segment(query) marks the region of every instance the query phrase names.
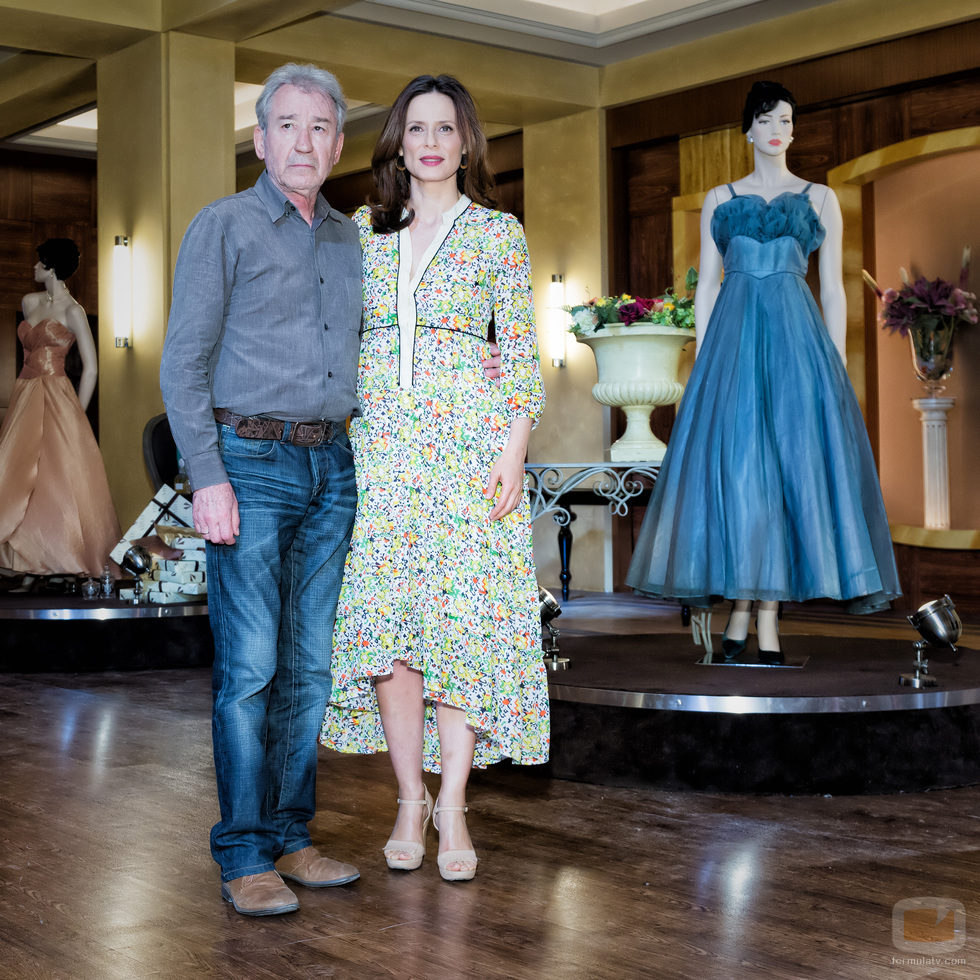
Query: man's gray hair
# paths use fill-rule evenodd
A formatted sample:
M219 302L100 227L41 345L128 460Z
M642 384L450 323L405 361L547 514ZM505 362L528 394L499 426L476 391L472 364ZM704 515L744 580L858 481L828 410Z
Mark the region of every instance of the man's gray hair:
M258 125L263 132L267 131L269 105L277 90L285 85L292 85L306 92L318 92L333 101L336 113L338 132L343 132L347 111L347 105L340 85L336 77L330 72L311 64L288 63L278 68L269 75L255 106Z

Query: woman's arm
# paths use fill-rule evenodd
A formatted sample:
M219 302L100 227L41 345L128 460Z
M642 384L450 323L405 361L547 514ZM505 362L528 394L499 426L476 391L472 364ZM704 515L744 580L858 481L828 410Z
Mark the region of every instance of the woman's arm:
M540 417L544 403L544 392L540 370L531 280L531 269L524 232L519 222L511 215L498 214L491 221L503 223L487 231L484 248L491 250L493 313L497 343L501 351L500 390L508 417L530 419L533 427Z
M529 436L543 409L544 393L540 371L530 277L531 271L524 231L515 218L505 217L505 233L494 240L494 319L501 363L501 391L510 420L508 442L492 465L484 495L491 499L500 492L489 516L492 521L511 513L521 502L524 485L524 467Z
M78 397L84 411L87 408L93 394L98 373L97 354L90 327L84 310L78 303L73 303L66 312L66 326L75 334L77 347L82 363L82 372L78 390Z
M707 192L701 212L700 233L701 243L697 286L694 300L696 339L696 357L700 350L708 323L720 290L723 267L723 260L711 234L711 224L713 215L718 202L718 187Z
M824 320L830 337L846 366L846 300L842 272L842 240L843 222L838 199L832 190L828 188L818 215L825 230L825 238L819 249L820 298Z

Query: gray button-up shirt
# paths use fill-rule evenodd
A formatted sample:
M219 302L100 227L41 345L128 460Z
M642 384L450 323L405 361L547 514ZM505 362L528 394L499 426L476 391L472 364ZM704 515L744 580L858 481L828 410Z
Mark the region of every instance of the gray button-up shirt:
M173 296L161 367L161 389L174 438L186 462L193 489L224 483L228 479L218 450L213 408L222 408L244 416L261 415L292 421L327 419L338 422L359 411L355 389L361 325L361 257L357 232L352 222L318 195L312 229L264 171L253 188L215 202L201 210L186 231L176 264Z

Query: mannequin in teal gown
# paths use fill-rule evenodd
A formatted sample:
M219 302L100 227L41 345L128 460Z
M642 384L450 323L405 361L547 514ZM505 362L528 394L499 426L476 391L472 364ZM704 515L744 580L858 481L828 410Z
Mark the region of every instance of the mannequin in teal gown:
M696 297L697 356L635 549L627 583L640 592L705 606L721 598L736 600L723 642L723 654L733 660L744 652L753 601L758 601L757 626L761 659L781 660L776 614L779 601L872 596L882 607L900 592L886 515L866 429L844 365L846 313L841 271L842 225L839 204L830 188L803 181L788 171L785 160L795 120L795 101L781 85L756 82L747 102L743 127L754 150L755 170L744 179L708 191L703 208L700 280ZM805 281L809 254L818 249L823 317Z

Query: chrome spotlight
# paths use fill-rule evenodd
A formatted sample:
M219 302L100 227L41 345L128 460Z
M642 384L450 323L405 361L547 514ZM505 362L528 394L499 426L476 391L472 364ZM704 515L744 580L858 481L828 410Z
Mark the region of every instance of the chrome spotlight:
M922 653L930 647L950 649L955 656L957 650L955 644L962 632L962 623L948 594L941 599L932 601L920 606L918 610L906 618L923 638L914 642L916 657L913 662L914 674L900 674L899 684L917 688L937 686L937 679L928 672L928 660L923 658Z
M570 663L569 658L559 656L558 639L561 633L551 622L561 614L561 607L552 594L546 589L539 586L539 603L542 628L548 630L548 638L542 637L545 663L549 670L554 671L568 669Z
M122 568L134 576L135 584L134 604L139 604L142 597L142 581L141 576L150 570L152 566L152 557L149 551L141 545L133 544L126 550L120 563Z

